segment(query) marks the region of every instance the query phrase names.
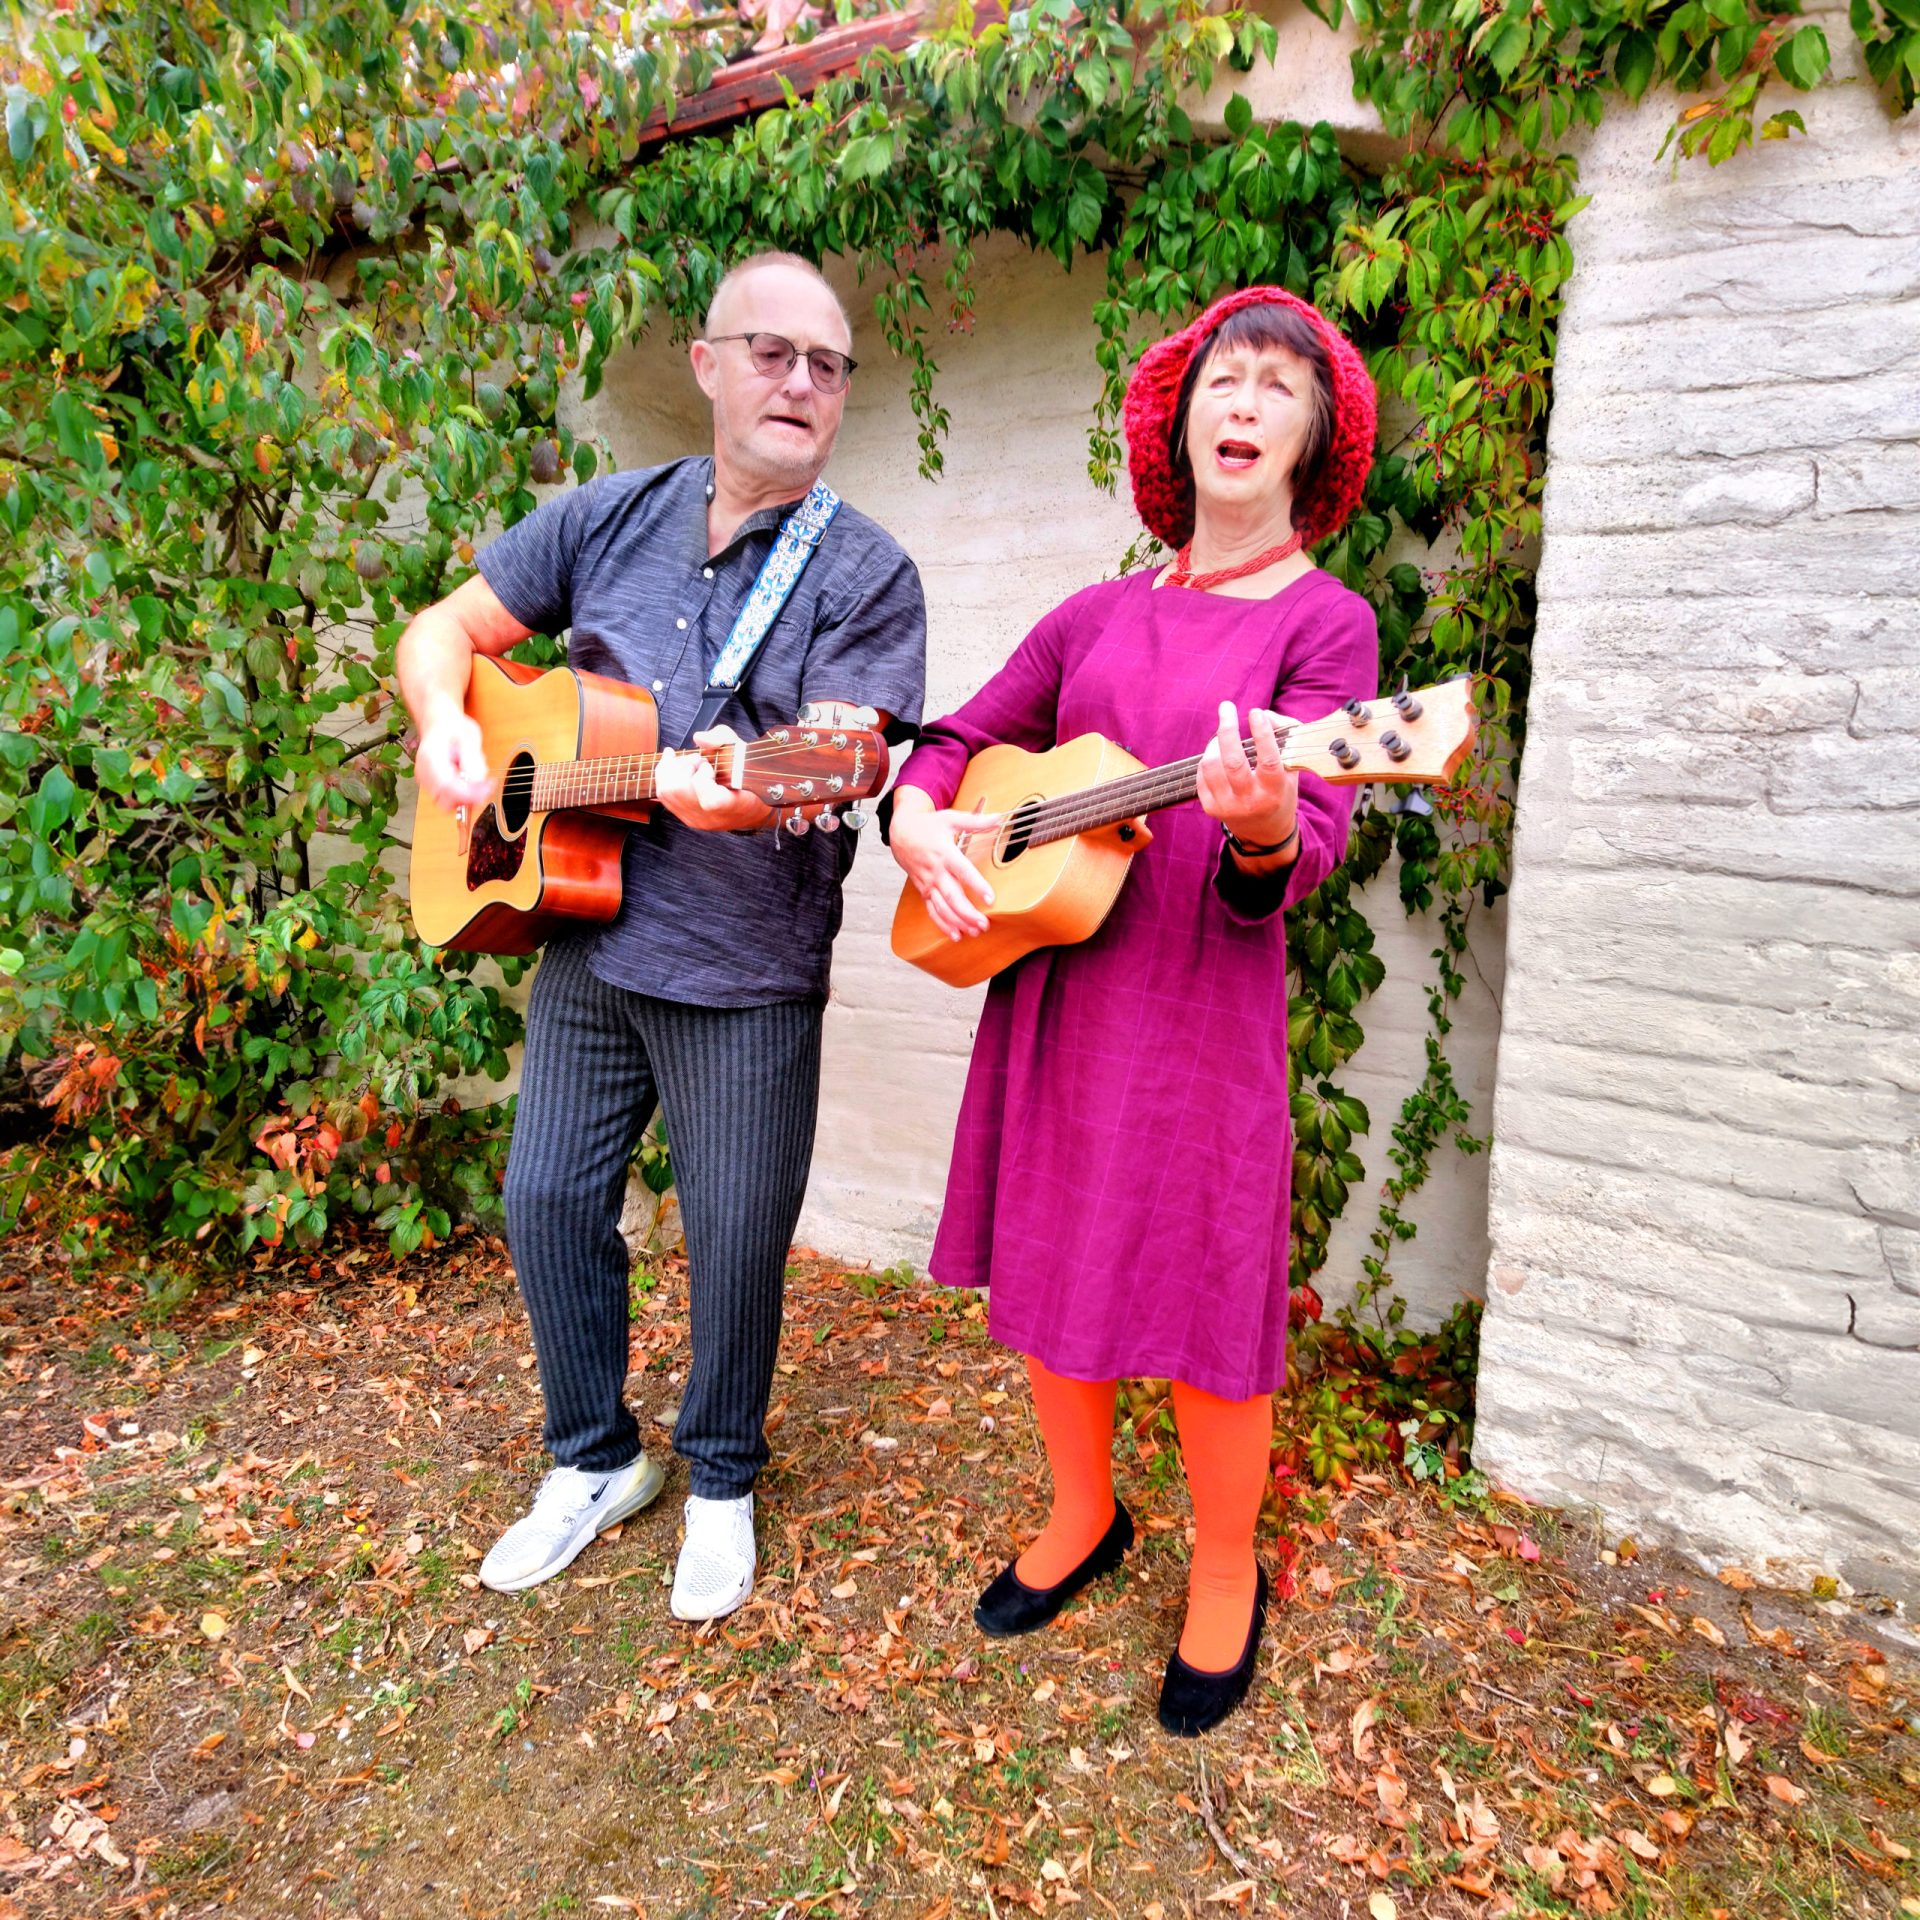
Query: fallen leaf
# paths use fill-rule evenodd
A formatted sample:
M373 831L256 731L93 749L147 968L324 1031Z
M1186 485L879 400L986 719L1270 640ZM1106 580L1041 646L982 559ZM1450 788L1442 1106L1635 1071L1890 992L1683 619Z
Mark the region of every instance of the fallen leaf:
M1387 1893L1375 1891L1368 1896L1368 1912L1372 1920L1398 1920L1398 1910L1395 1902Z
M1620 1831L1616 1836L1621 1845L1641 1858L1650 1862L1659 1859L1660 1848L1643 1832L1629 1829Z
M1798 1743L1804 1758L1817 1767L1828 1767L1836 1764L1840 1756L1823 1751L1815 1746L1803 1735Z
M1717 1577L1721 1583L1737 1591L1752 1591L1757 1584L1751 1574L1737 1566L1729 1566L1720 1570Z
M829 1589L831 1597L844 1600L854 1597L857 1592L857 1583L850 1577Z
M1808 1792L1783 1776L1776 1774L1765 1775L1765 1782L1768 1792L1775 1798L1789 1805L1797 1805L1808 1799Z
M1373 1701L1367 1700L1355 1709L1350 1722L1352 1749L1357 1758L1364 1758L1373 1744L1370 1730L1375 1722L1376 1708Z
M222 1638L228 1630L228 1623L222 1614L216 1611L209 1610L202 1615L200 1622L200 1629L203 1635L210 1640L216 1641Z
M1680 1791L1679 1782L1669 1773L1661 1772L1652 1777L1646 1784L1646 1791L1655 1797L1660 1798L1668 1797Z
M1913 1857L1911 1850L1902 1844L1891 1839L1876 1827L1869 1827L1867 1831L1874 1844L1889 1857L1897 1861L1906 1861Z
M1707 1641L1716 1648L1724 1648L1727 1644L1726 1635L1718 1625L1703 1616L1694 1616L1690 1623L1693 1632Z

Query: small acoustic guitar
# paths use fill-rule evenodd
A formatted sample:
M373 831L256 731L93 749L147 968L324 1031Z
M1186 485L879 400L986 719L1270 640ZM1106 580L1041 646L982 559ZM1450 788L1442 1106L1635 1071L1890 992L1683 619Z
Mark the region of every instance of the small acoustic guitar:
M464 707L481 728L486 765L496 773L493 797L478 808L442 806L420 794L409 873L410 904L418 937L432 945L490 954L526 954L565 924L613 920L622 899L622 851L628 825L650 818L658 760L658 712L650 692L610 678L564 667L545 670L476 655ZM836 806L876 794L887 778L888 750L880 734L867 728L795 726L747 742L700 748L722 785L755 794L779 811L789 832L837 828Z
M985 932L955 942L934 923L913 884L906 885L893 920L894 953L955 987L978 984L1041 946L1076 943L1089 937L1105 922L1135 857L1152 839L1143 815L1196 798L1199 756L1150 770L1102 735L1088 733L1040 754L1002 743L985 749L970 760L954 805L959 811L1003 815L998 829L960 835L961 851L990 878L994 895ZM1354 701L1321 721L1289 727L1281 736L1285 764L1335 783L1446 783L1471 751L1476 731L1469 681L1464 678L1370 702ZM1255 742L1241 742L1251 761Z

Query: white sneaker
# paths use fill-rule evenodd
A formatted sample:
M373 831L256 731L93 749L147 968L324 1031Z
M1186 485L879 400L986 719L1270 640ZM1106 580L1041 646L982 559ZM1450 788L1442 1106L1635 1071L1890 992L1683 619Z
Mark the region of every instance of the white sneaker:
M498 1592L516 1592L533 1586L564 1570L596 1536L650 1503L659 1494L665 1477L659 1465L643 1453L625 1467L609 1472L593 1472L565 1466L554 1468L544 1479L530 1512L503 1533L481 1564L478 1575L483 1585Z
M685 1509L685 1538L679 1554L670 1603L671 1614L684 1621L705 1621L720 1618L738 1609L752 1594L756 1560L752 1493L735 1499L719 1500L689 1496Z

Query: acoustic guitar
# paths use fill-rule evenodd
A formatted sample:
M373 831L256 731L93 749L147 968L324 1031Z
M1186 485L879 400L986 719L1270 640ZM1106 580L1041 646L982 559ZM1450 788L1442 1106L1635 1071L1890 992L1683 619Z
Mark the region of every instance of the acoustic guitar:
M476 655L464 707L481 729L486 763L496 776L492 799L477 808L442 806L420 793L408 877L416 933L428 944L480 953L524 955L565 924L613 920L622 902L622 848L629 825L650 818L658 761L658 711L649 691L606 677L565 667L542 670ZM700 748L722 785L755 794L772 806L788 832L838 828L837 807L875 794L885 783L889 752L880 734L866 728L796 726L747 742Z
M959 835L961 850L990 879L994 895L985 932L955 941L937 926L911 882L905 886L892 925L893 952L950 985L967 987L985 980L1041 946L1082 942L1104 924L1136 855L1152 840L1143 816L1196 798L1199 757L1149 769L1107 738L1092 732L1037 754L1006 743L986 748L970 760L954 805L959 811L1003 815L998 828ZM1281 736L1285 764L1338 784L1447 782L1472 749L1476 727L1468 680L1464 678L1370 702L1353 701L1325 719L1288 728ZM1251 761L1255 744L1250 737L1241 743Z

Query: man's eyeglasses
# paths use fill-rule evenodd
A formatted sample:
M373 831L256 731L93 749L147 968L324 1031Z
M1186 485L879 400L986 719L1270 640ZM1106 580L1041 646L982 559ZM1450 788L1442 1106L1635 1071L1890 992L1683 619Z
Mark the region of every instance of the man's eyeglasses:
M791 369L800 351L793 342L776 332L757 332L709 337L712 344L739 339L748 345L755 369L762 377L775 378L783 376ZM827 348L811 348L805 354L812 385L822 393L835 394L844 390L857 363L848 355Z

